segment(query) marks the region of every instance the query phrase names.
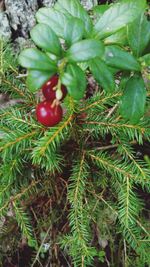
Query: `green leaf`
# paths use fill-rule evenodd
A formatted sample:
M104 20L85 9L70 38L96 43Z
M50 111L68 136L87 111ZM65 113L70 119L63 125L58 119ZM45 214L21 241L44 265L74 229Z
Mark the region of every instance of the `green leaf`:
M115 33L106 38L105 37L104 44L108 45L111 44L109 45L113 44L122 45L120 46L126 45L128 44L127 35L127 31L126 27L125 27L121 29Z
M142 64L142 65L150 67L150 54L147 54L142 57L140 58L139 59Z
M94 28L95 28L96 36L100 38L103 38L108 36L114 33L125 26L129 23L135 20L145 9L146 5L146 1L144 0L125 0L118 3L112 5L100 18L97 22Z
M31 31L30 34L32 39L36 45L45 50L52 53L53 54L57 56L60 56L62 51L61 47L60 42L56 34L55 33L48 25L40 23L41 24L37 24Z
M88 69L89 65L89 63L87 62L80 62L82 63L78 63L78 65L84 72Z
M129 44L135 56L137 57L141 56L144 50L147 46L150 40L150 21L147 21L147 19L145 15L143 14L141 14L132 24L128 26L128 36Z
M46 71L33 70L29 70L27 79L26 84L27 82L27 86L31 92L34 92L41 88L42 85L51 78L54 74L54 72Z
M64 30L64 38L69 46L74 43L77 42L82 39L82 38L84 34L84 25L82 21L83 20L81 20L77 18L72 17L71 19L70 17L68 24L65 25Z
M100 57L103 55L104 51L104 47L103 43L98 40L90 39L86 39L88 40L83 40L76 43L72 45L68 51L67 52L67 56L70 61L80 62L87 61L96 57Z
M120 72L120 69L108 66L109 69L114 76L117 72Z
M97 81L106 91L110 92L114 90L115 88L115 86L114 77L112 73L109 69L107 65L101 60L97 58L90 61L90 68L93 75Z
M110 6L107 4L103 4L105 5L98 5L93 8L94 16L96 16L97 20L98 19L103 15L105 11L109 9Z
M127 52L123 50L119 47L115 46L111 45L113 46L106 46L105 51L104 61L110 66L112 67L119 68L121 70L131 70L140 71L140 65L136 59L135 60L134 56Z
M35 48L29 48L24 50L20 53L19 58L18 60L20 65L26 68L39 70L43 70L55 71L57 70L57 66L56 65L46 54Z
M128 120L132 123L138 123L140 119L144 114L145 105L146 99L146 92L144 82L141 76L132 76L128 81L126 85L124 93L121 100L120 110L121 116Z
M64 15L64 14L58 11L53 8L49 8L43 7L44 8L40 8L36 14L37 21L40 23L42 23L46 24L51 27L56 34L60 37L64 38L64 28L67 23L68 25L68 20L71 16L68 14Z
M63 12L66 16L68 13L72 16L81 19L85 26L86 36L90 36L90 34L92 30L93 26L92 25L92 21L87 12L83 7L78 0L58 0L56 4L55 3L55 8L61 12Z
M124 71L121 76L121 79L119 85L119 89L123 91L124 91L125 88L127 83L131 76L131 75L130 71Z
M68 64L66 71L61 78L62 80L62 82L67 88L68 93L76 100L78 100L84 97L86 86L86 78L84 73L78 65L74 64Z

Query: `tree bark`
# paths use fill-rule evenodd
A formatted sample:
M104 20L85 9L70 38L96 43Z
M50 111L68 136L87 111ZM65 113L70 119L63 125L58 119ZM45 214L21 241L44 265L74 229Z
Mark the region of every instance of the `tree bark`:
M19 44L22 43L24 44L29 38L29 32L31 29L35 24L36 23L35 14L40 7L45 6L49 7L53 6L56 1L57 0L4 0L0 0L0 38L2 37L6 37L14 42L14 41ZM81 2L86 9L88 10L92 8L93 6L97 4L97 0L81 0Z

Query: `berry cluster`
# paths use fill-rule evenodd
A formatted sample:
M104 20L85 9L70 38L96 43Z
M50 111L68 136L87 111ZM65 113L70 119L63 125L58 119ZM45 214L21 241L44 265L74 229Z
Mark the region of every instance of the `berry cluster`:
M51 127L57 124L62 120L63 112L62 108L60 104L60 100L63 100L65 97L67 93L67 90L65 86L61 84L59 84L59 79L58 75L54 75L51 79L46 82L42 87L42 92L45 98L45 100L37 105L36 109L36 113L37 119L41 124L47 127Z

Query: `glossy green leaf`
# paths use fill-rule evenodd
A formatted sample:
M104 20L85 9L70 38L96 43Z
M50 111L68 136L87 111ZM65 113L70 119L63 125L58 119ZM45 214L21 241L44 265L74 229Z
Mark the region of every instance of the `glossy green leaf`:
M100 57L103 55L104 51L104 46L102 42L98 40L90 39L86 39L88 40L83 40L76 43L72 45L68 51L67 52L67 56L70 61L80 62L85 61L92 59L96 57Z
M47 25L42 23L39 23L41 24L37 24L31 31L30 34L32 39L36 45L45 50L49 52L50 52L55 55L60 56L62 51L59 39L58 38L54 31Z
M37 21L40 23L42 23L46 24L51 27L56 34L60 37L64 38L64 28L67 23L68 25L68 20L71 16L68 14L64 15L64 14L58 11L53 8L49 8L43 7L44 8L40 8L36 14Z
M144 14L141 14L132 24L128 26L128 36L129 44L135 56L137 57L141 56L144 50L147 46L150 41L150 20L149 22Z
M84 25L82 21L83 20L81 20L77 18L72 17L71 19L70 17L68 24L65 25L64 30L64 38L69 46L74 43L77 42L82 39L82 38L84 34Z
M80 1L78 0L58 0L56 4L55 3L55 8L60 11L67 15L69 13L71 16L76 17L82 20L85 26L86 36L90 36L90 34L92 30L93 26L92 25L92 21L90 17L87 12L80 3Z
M51 77L54 73L55 72L45 71L33 70L29 70L27 79L26 84L27 82L27 87L28 87L30 91L35 92L39 89L40 89L43 84L51 78Z
M113 44L122 45L120 46L127 45L128 43L127 35L127 31L126 27L125 27L121 29L115 33L106 38L105 37L104 44L108 45L109 43L110 45Z
M150 52L150 40L147 46L144 50L142 54L145 55L145 54L149 54Z
M91 71L93 75L97 81L106 91L110 92L114 90L115 88L115 84L114 77L112 73L109 69L107 65L101 60L97 58L92 60L91 60L89 64L90 66Z
M20 53L19 58L18 60L20 65L26 68L39 70L43 70L55 71L57 70L57 66L56 65L46 54L35 48L29 48L24 50Z
M114 33L136 19L145 9L146 5L146 1L144 0L124 0L112 5L100 18L97 22L94 28L95 28L96 36L100 38L103 38L108 36Z
M78 63L78 65L84 72L88 69L89 65L89 63L87 62L80 62L82 63Z
M121 70L131 70L140 71L140 65L136 59L135 60L134 56L120 48L120 47L115 46L111 45L113 46L106 46L105 51L104 61L110 66L112 67L119 68Z
M62 80L62 82L67 88L68 93L76 100L78 100L84 97L86 86L86 78L84 73L78 65L74 64L68 64L66 71L61 78Z
M98 5L94 7L93 8L94 16L98 19L103 15L105 11L109 9L111 7L107 4L103 4L105 5Z
M120 69L113 67L111 67L107 65L109 69L113 75L117 74L120 70Z
M131 75L130 71L124 71L121 76L121 79L119 85L119 89L123 91L124 91L125 88L128 80L130 79Z
M145 55L139 59L142 64L143 65L149 67L150 67L150 54L147 54Z
M132 123L138 123L140 119L144 114L146 98L146 91L145 87L144 82L141 76L132 76L128 81L125 88L124 93L121 100L120 110L121 116L128 120Z

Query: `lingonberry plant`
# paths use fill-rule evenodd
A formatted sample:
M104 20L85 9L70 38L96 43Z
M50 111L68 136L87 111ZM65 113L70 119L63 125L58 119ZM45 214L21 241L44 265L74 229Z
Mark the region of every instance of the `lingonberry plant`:
M30 35L36 47L24 49L19 56L19 64L27 70L26 86L24 79L18 80L19 75L16 63L9 52L9 45L1 48L1 65L2 83L1 90L15 98L21 98L20 103L13 107L1 110L1 170L0 211L2 218L6 218L1 236L5 239L5 232L9 231L9 225L14 224L16 233L15 216L22 233L22 238L36 253L31 266L47 266L48 259L57 266L73 266L77 267L96 266L104 266L102 262L108 266L116 267L120 266L129 267L142 267L150 265L149 247L150 243L148 206L147 197L150 190L149 182L150 174L149 164L144 160L144 154L150 152L145 150L149 144L150 134L149 101L150 88L149 84L150 48L150 23L147 18L149 13L145 0L120 0L114 4L97 6L88 14L78 0L58 0L53 8L40 8L36 14L37 24L31 31ZM46 99L41 102L39 91ZM31 220L27 212L30 212Z

